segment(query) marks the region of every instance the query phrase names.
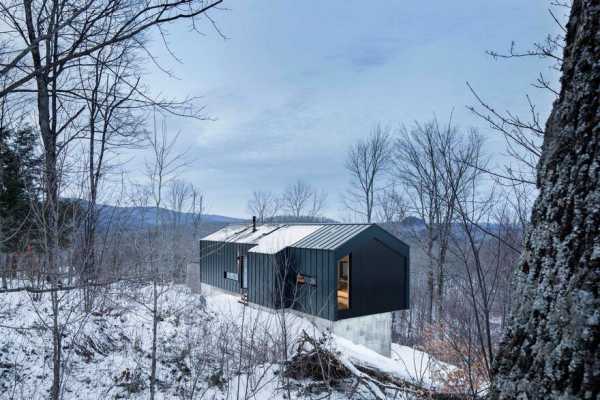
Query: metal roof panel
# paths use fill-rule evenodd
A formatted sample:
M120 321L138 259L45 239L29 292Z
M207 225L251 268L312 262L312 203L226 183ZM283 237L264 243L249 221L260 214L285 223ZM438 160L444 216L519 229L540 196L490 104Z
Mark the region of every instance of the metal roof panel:
M291 247L330 250L335 249L371 226L370 224L332 224L330 225L324 225L318 230L290 246Z
M299 229L306 233L306 234L293 244L289 244L290 240L287 240L286 247L305 248L313 249L334 250L363 231L374 225L372 224L345 224L341 223L325 224L314 223L308 224L301 224L285 223L281 224L270 224L258 225L255 232L250 225L231 225L203 238L202 240L221 242L230 242L239 243L258 244L262 241L266 241L271 236L280 230L297 226L309 227L313 227L314 231L311 233L305 229Z

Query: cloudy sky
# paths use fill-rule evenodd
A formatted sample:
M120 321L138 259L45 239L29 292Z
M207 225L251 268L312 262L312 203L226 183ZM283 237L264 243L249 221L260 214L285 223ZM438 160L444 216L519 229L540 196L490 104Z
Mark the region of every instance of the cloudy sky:
M557 30L547 12L549 2L540 0L380 1L282 1L225 1L227 9L211 13L225 39L206 23L200 36L181 24L170 31L168 41L179 62L170 57L157 40L154 44L160 63L174 73L175 79L157 71L152 73L149 82L156 92L171 96L199 96L211 121L168 119L169 130L181 132L178 147L186 150L192 164L180 177L201 186L206 195L211 213L248 217L246 203L253 190L281 191L288 183L300 178L329 193L327 215L339 218L344 215L340 199L349 179L343 165L348 146L367 134L376 123L397 127L436 116L445 120L454 109L454 120L462 127L475 126L488 136L486 151L497 160L501 160L502 144L487 127L465 108L475 102L466 85L467 80L483 96L501 110L526 111L525 94L530 94L544 115L549 109L552 98L529 85L540 71L548 72L546 65L535 59L492 60L485 50L507 50L513 40L524 47Z

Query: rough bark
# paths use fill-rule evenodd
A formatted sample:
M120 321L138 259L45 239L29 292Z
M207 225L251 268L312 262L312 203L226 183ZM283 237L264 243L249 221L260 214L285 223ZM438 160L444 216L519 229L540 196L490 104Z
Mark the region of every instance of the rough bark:
M567 30L561 93L547 122L542 154L538 167L537 184L540 192L532 213L530 231L526 240L525 249L517 270L517 298L507 332L497 357L495 382L491 395L493 399L525 398L536 399L598 398L600 391L600 365L598 349L600 338L600 316L598 291L600 286L600 3L596 0L577 0L573 4Z

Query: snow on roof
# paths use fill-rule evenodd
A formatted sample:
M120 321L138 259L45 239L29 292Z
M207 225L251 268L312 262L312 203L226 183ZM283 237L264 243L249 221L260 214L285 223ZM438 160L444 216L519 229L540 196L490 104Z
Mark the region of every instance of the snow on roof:
M256 244L256 246L250 249L251 252L269 254L274 254L308 236L323 226L319 224L304 224L300 225L278 224L257 225L255 232L250 225L231 225L223 228L203 238L202 240L251 244Z
M287 247L299 241L318 230L323 225L285 225L258 240L257 245L249 250L248 252L268 254L275 254Z
M279 228L282 225L268 224L263 225L259 225L256 227L256 231L253 231L252 226L248 225L229 225L203 238L202 240L241 243L250 243L248 244L256 243L263 236Z
M251 225L230 225L201 239L207 241L227 242L249 244L257 244L250 251L255 253L274 254L290 246L301 248L333 250L375 224L331 223L273 223L257 225L254 232Z

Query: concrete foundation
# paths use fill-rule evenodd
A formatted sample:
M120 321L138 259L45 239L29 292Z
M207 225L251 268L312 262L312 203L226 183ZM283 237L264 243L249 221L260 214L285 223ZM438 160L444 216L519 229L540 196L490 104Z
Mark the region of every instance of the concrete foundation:
M309 319L321 330L328 329L336 335L349 340L357 344L362 345L378 353L387 357L391 357L392 329L392 313L390 312L345 319L337 321L331 321L305 314L301 315Z
M200 293L201 289L200 270L200 265L197 263L191 263L187 264L186 273L186 285L191 289L193 293Z
M383 313L340 320L333 323L333 333L340 336L362 345L378 353L387 357L391 357L392 329L392 312Z
M202 283L200 277L200 269L199 264L195 263L191 263L187 265L186 278L185 284L191 289L193 293L200 293L205 296L209 296L218 294L222 294L235 295L235 294L205 283Z

